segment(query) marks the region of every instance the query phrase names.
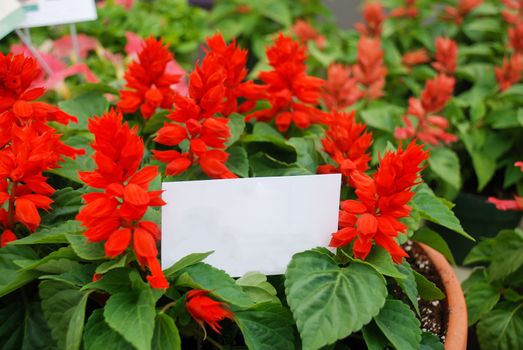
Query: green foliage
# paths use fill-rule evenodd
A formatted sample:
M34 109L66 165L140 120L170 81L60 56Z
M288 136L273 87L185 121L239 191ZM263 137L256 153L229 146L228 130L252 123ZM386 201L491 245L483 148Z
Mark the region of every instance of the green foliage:
M410 308L401 301L388 299L378 315L374 319L378 327L396 349L410 349L412 350L419 349L421 340L421 334L420 323Z

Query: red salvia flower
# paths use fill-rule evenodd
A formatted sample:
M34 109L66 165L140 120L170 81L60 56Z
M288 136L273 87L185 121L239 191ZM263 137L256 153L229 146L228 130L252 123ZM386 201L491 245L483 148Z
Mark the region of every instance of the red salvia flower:
M423 49L419 49L411 51L405 53L402 57L402 63L409 69L414 66L417 65L429 62L430 60L429 54L428 54L427 50Z
M326 107L331 111L344 109L352 105L358 101L362 94L357 85L357 80L352 76L352 72L350 67L334 63L329 65L327 75L327 80L324 85L322 91L322 98Z
M502 0L502 1L508 9L503 11L502 10L502 15L507 23L512 24L523 23L523 0Z
M186 309L191 316L202 328L205 333L205 322L217 333L220 333L221 327L218 322L227 318L229 319L233 319L233 313L225 307L225 304L214 300L207 295L211 292L205 290L190 290L187 294L186 304L185 305Z
M374 2L369 2L364 5L362 13L364 19L366 23L356 23L355 27L363 36L376 37L380 37L382 30L382 25L386 18L386 16L383 7L380 2L376 1L372 1Z
M316 45L319 49L323 49L325 46L325 37L317 32L317 30L308 22L302 19L298 19L291 28L294 34L299 40L301 44L306 45L310 41L314 41Z
M508 32L510 44L510 47L514 50L515 54L522 55L523 55L523 22L519 22L514 25L514 27L510 28Z
M387 152L380 161L380 167L372 177L360 172L355 171L352 175L357 199L342 201L339 222L340 229L331 237L330 246L338 248L354 242L353 251L355 258L365 259L371 250L373 242L387 250L391 255L394 262L400 263L407 255L395 240L399 233L405 233L407 228L399 219L408 217L411 209L407 204L413 196L412 187L417 184L420 177L421 163L428 158L428 152L424 151L421 146L412 143L403 151L400 147L397 152Z
M235 41L227 45L220 32L213 36L207 39L208 50L207 55L223 68L226 76L223 84L225 88L225 99L221 113L225 116L235 112L244 113L249 111L255 106L256 100L266 98L265 87L255 84L250 80L244 82L248 72L246 68L247 58L248 52L237 46ZM239 106L236 99L241 98L247 100Z
M161 191L149 191L150 182L159 174L156 166L150 166L139 169L144 153L144 145L136 130L123 123L122 115L112 110L102 116L89 120L88 128L96 138L91 145L95 151L94 158L97 168L93 171L79 173L81 180L87 185L104 191L89 193L83 196L86 204L80 211L76 218L87 229L84 234L92 242L105 241L105 252L108 257L115 258L131 247L141 265L148 267L151 273L147 278L152 287L163 289L168 288L168 283L163 274L157 259L158 251L155 243L160 239L160 230L155 223L143 220L143 216L149 207L161 206L165 204L161 198Z
M510 58L506 58L504 59L501 67L495 68L495 73L498 84L500 91L504 91L521 80L523 71L523 55L519 55L515 54Z
M266 84L271 109L257 111L247 116L247 120L254 119L261 121L270 121L275 119L277 129L283 132L287 130L292 122L300 129L308 128L313 123L322 123L325 114L316 108L321 96L321 88L324 82L322 79L307 75L305 62L306 58L305 48L290 38L280 34L273 45L266 50L269 63L273 68L272 72L260 72L259 79Z
M404 127L395 129L395 137L398 139L406 139L415 137L426 143L435 145L442 142L446 143L455 142L458 137L445 131L450 125L447 119L442 116L433 114L440 112L448 102L452 96L455 81L454 78L444 75L440 75L426 82L426 86L421 95L421 99L413 98L409 98L409 107L406 114L403 118ZM415 118L415 123L410 119Z
M353 72L354 76L357 80L364 88L365 97L368 99L375 99L382 96L387 72L386 68L383 61L383 52L380 40L366 37L361 37L358 43L357 49L358 51L358 62L353 68Z
M166 109L172 107L174 92L172 85L177 83L182 76L175 74L168 74L166 71L167 64L174 58L160 39L160 41L153 38L145 40L143 49L138 55L138 60L131 63L125 75L126 84L125 89L120 91L120 100L118 103L118 109L124 113L135 113L139 108L144 118L149 119L159 107Z
M230 136L230 130L228 124L229 119L214 116L223 111L225 97L227 89L224 84L228 77L227 73L216 54L209 53L205 58L200 66L197 66L190 76L189 87L189 96L185 97L176 94L174 100L175 110L167 117L173 123L166 123L158 132L155 141L166 146L178 146L183 140L189 140L190 146L188 152L182 153L175 150L161 151L157 150L153 151L155 158L167 164L166 175L177 175L183 173L193 164L199 164L203 172L212 178L233 178L238 177L226 168L225 163L228 158L228 153L224 151L226 142Z
M391 17L398 18L416 18L418 15L418 10L416 6L416 0L406 0L405 2L405 6L402 6L392 10L390 14Z
M328 129L322 142L325 152L329 154L336 163L336 166L328 164L318 167L317 173L341 173L349 182L354 171L365 172L368 168L368 164L372 157L368 154L368 150L372 142L372 133L366 131L366 125L355 122L355 112L347 113L339 113L335 111L330 117L328 123Z
M462 23L464 18L474 9L482 4L484 0L459 0L457 7L447 6L445 9L444 17L445 19L454 21L458 25Z
M456 69L457 63L458 47L456 42L448 38L438 37L435 44L436 48L436 52L435 57L436 61L431 65L441 74L453 75Z

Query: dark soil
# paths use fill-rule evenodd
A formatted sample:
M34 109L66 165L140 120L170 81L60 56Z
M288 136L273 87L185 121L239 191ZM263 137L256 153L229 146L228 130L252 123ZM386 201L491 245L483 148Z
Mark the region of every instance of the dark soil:
M448 305L446 299L433 301L426 301L418 298L419 307L421 316L420 318L422 330L432 333L440 338L443 343L445 341L448 318ZM444 286L441 280L440 276L431 260L430 260L421 247L410 241L402 246L410 256L407 260L414 270L421 274L436 285L439 289L445 292Z

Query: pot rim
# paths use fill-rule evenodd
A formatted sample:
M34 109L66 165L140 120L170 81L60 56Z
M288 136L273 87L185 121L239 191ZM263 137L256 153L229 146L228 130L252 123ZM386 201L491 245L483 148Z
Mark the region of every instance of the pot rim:
M448 309L448 317L446 338L444 345L446 350L466 350L467 346L467 340L468 324L466 303L463 291L462 292L461 284L453 268L442 254L430 247L420 242L415 242L420 245L434 265L439 274L445 289L445 293L447 297Z

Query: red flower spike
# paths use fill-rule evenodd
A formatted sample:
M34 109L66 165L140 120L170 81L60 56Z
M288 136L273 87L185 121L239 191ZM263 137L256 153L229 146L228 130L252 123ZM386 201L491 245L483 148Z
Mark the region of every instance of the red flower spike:
M410 51L406 53L402 56L402 63L409 69L416 65L426 63L430 61L430 58L427 51L424 49L419 49L411 51Z
M291 28L294 34L299 40L302 45L306 45L309 41L313 41L320 50L325 47L325 37L317 32L317 30L308 22L302 19L298 19Z
M514 196L514 200L504 200L493 197L488 197L488 202L495 205L496 209L503 211L523 211L523 197Z
M305 48L290 38L280 34L273 45L266 50L267 57L274 70L260 73L259 77L266 85L268 95L271 108L254 112L247 116L247 120L254 119L267 122L274 119L278 130L285 132L293 122L300 129L308 128L312 123L322 123L326 113L316 108L321 96L321 88L324 82L322 79L307 75L305 62L306 58Z
M406 0L405 2L405 6L402 6L392 10L390 14L391 17L398 18L416 18L418 15L418 10L416 6L416 0Z
M353 70L354 76L359 83L364 87L365 98L370 99L375 99L382 96L387 72L383 59L383 52L379 38L377 39L361 37L358 43L358 61Z
M459 0L458 5L455 7L449 6L445 7L445 12L443 18L448 20L453 21L458 25L462 23L464 18L474 9L482 4L484 0Z
M328 128L325 137L322 141L324 149L333 159L337 164L337 166L327 165L318 167L318 173L342 173L350 183L352 173L356 171L361 172L365 172L368 168L368 164L371 158L367 151L372 143L372 133L366 131L366 125L357 123L356 124L354 111L349 114L334 112L329 119Z
M322 98L327 108L332 111L338 110L342 110L354 104L361 98L362 94L357 85L357 80L352 76L352 72L350 67L334 63L328 66L327 80L322 89Z
M495 68L495 73L499 88L500 91L504 91L521 80L523 71L523 55L518 55L517 54L509 58L504 59L501 67Z
M442 110L445 106L452 96L455 82L454 78L443 75L439 75L432 79L427 81L424 89L421 94L421 104L424 110L429 113L436 113Z
M510 47L514 50L515 53L519 55L523 55L523 20L522 22L516 23L513 27L508 30L509 39L510 43Z
M138 60L131 63L125 75L126 84L125 89L120 91L120 100L117 105L120 111L124 113L135 113L139 108L145 120L150 118L158 108L162 108L166 109L171 107L175 93L171 85L178 83L181 77L180 75L167 73L166 66L174 58L160 39L159 41L151 37L145 41L142 51L138 55Z
M192 290L187 293L186 305L185 305L186 309L191 316L202 328L205 333L205 328L204 323L207 323L216 333L220 333L221 327L218 322L227 318L233 320L233 313L225 307L225 303L218 302L208 297L209 291L203 290Z
M387 250L391 255L394 262L400 263L407 255L401 248L394 239L400 233L405 233L407 227L398 220L409 216L410 209L407 205L414 193L410 190L420 179L419 173L422 169L421 163L428 158L428 152L423 151L422 147L411 142L406 149L399 148L397 152L387 152L380 161L380 166L372 177L358 171L353 172L351 179L358 200L343 201L341 205L339 231L333 234L329 245L338 248L354 242L353 251L355 258L365 259L372 248L373 242Z
M379 1L375 1L371 2L367 2L364 6L362 14L364 19L366 23L356 23L355 28L360 32L362 36L375 37L380 37L382 30L382 25L386 18L386 16L383 7Z
M86 204L80 211L76 218L87 229L84 234L90 241L106 241L104 246L107 257L114 258L121 255L128 249L132 249L141 265L149 268L152 274L146 278L153 288L166 289L168 285L157 260L158 251L155 243L160 239L159 229L155 223L141 220L149 207L161 206L165 204L160 197L162 191L148 191L150 184L158 174L157 167L150 166L139 169L144 153L144 145L136 130L123 123L122 115L112 110L102 116L89 120L89 130L95 135L91 146L95 151L94 157L97 167L94 171L86 172L80 172L80 178L89 186L103 190L103 192L90 193L83 196Z
M441 74L453 75L456 69L457 63L458 48L456 42L448 38L438 37L435 44L436 48L436 56L435 54L436 62L431 65Z

